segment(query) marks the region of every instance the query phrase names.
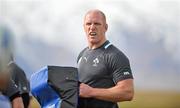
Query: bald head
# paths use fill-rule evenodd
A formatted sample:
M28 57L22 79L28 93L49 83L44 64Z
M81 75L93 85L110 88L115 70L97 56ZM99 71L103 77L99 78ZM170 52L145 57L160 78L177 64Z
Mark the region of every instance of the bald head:
M106 18L105 14L101 11L97 9L92 9L94 10L89 10L85 15L84 20L85 20L87 16L91 14L92 15L93 14L100 15L101 16L103 21L104 21L105 24L106 22Z
M105 34L108 28L108 25L106 23L106 19L105 15L102 11L95 9L96 10L91 10L86 13L84 19L84 28L88 41L89 45L89 49L90 48L94 49L100 46L106 41L106 37Z

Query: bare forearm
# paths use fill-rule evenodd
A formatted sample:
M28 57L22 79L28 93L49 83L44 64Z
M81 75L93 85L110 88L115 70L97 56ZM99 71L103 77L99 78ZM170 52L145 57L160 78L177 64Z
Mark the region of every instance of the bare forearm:
M105 88L107 89L101 88L93 88L86 84L82 83L80 86L80 97L89 98L95 98L97 99L109 101L116 102L128 101L132 100L134 94L133 79L126 79L128 80L120 81L116 84L117 85L111 88Z
M126 79L128 80L120 81L116 84L117 85L111 88L105 88L107 89L101 88L93 88L88 85L83 83L81 84L80 85L80 97L87 98L94 98L102 100L110 101L115 102L128 101L132 100L134 94L133 79Z
M21 97L19 97L15 98L12 102L12 108L24 108L23 101Z
M118 88L116 87L112 87L114 88L105 89L97 88L93 88L91 93L90 95L94 98L102 100L110 101L115 102L128 101L132 100L133 95L133 91L131 90L123 90L125 89L120 90L120 89L117 91Z

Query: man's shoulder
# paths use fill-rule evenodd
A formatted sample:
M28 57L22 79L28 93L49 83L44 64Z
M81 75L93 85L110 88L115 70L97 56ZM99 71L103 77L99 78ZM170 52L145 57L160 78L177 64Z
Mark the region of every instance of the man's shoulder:
M79 54L79 55L85 52L88 48L89 47L85 47Z
M13 63L9 64L10 72L14 73L12 74L15 75L20 76L18 75L23 76L21 75L25 76L25 72L24 71L21 67L16 64L18 63L12 62Z
M85 47L79 54L77 59L77 63L83 54L88 48L89 47Z
M105 55L107 55L107 57L116 58L127 59L128 61L128 58L120 49L113 45L109 46L105 51Z
M119 54L124 54L121 50L112 44L106 49L105 50L106 54L110 54L114 55Z

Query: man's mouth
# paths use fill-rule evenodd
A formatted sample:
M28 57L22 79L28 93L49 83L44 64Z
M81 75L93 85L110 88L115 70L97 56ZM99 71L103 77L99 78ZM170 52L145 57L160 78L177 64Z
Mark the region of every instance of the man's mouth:
M98 35L97 34L96 32L90 32L89 35L94 36Z

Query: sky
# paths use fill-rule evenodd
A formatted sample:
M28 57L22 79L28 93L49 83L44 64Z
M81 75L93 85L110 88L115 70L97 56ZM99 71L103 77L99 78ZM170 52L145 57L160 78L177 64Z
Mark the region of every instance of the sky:
M87 46L86 38L83 29L83 19L86 12L91 9L100 9L105 13L109 27L106 35L107 39L127 55L130 61L134 77L136 88L142 89L179 90L180 92L180 86L176 86L180 83L180 8L180 2L177 0L148 0L146 1L140 0L75 0L77 1L69 0L63 1L57 0L0 0L0 24L7 28L13 35L15 43L15 60L25 71L29 79L33 72L35 72L44 66L48 65L69 66L77 67L76 59L80 51Z

